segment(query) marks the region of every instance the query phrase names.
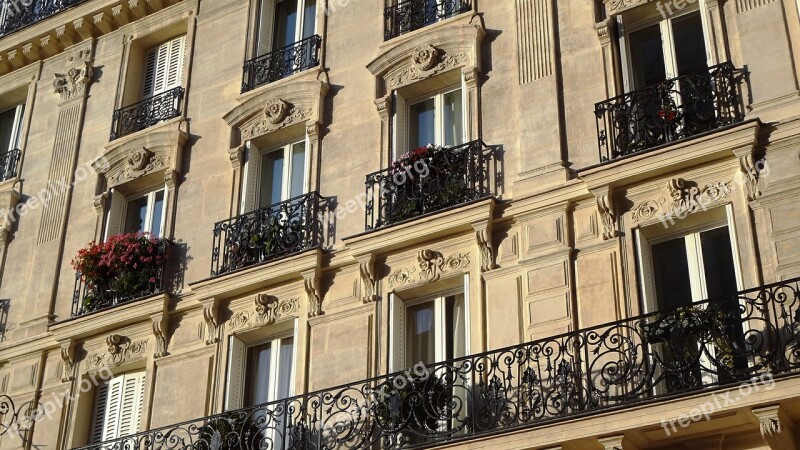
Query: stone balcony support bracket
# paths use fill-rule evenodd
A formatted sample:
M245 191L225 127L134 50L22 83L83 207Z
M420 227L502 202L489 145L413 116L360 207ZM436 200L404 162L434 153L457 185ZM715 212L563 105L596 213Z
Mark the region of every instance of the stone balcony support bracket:
M794 450L798 449L797 442L794 434L795 424L788 416L780 405L772 405L765 407L752 409L752 413L759 421L759 428L763 439L770 449L777 450Z

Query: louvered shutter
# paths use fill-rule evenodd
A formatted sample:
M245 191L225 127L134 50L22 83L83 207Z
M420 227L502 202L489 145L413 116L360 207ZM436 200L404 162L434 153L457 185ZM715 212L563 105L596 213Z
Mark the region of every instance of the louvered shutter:
M405 367L405 352L406 348L405 327L405 309L403 301L393 294L390 294L390 311L389 311L391 323L390 330L390 363L389 372L402 371Z
M116 190L112 189L110 192L110 198L107 216L104 240L107 240L109 236L122 233L126 204L126 197Z
M103 423L102 442L119 437L119 421L122 396L122 390L124 377L117 377L108 382L108 396L105 409L105 417Z
M108 399L109 386L106 382L96 387L95 392L92 421L90 435L90 444L96 444L103 441L103 435L106 413L106 407Z
M408 118L407 103L405 98L395 91L394 98L394 135L392 160L396 160L401 155L409 151L408 136Z
M272 43L274 24L274 14L275 0L261 0L260 2L259 15L257 23L256 36L256 56L262 56L272 51Z
M145 77L143 82L142 97L148 97L162 93L168 90L181 85L185 43L187 37L184 35L165 42L148 50L145 62Z
M168 60L165 71L166 75L165 84L163 88L163 92L182 85L182 74L186 37L185 35L174 39L168 42Z
M123 380L120 404L120 409L118 433L117 437L127 436L138 432L139 428L143 398L145 377L144 372L125 375Z
M243 170L242 193L242 200L240 213L244 213L252 211L257 208L257 202L259 183L259 174L261 162L260 151L251 141L246 144L247 150L247 158Z
M225 409L228 410L237 409L243 407L243 388L245 380L245 364L246 346L244 342L231 335L229 344L228 373L226 390Z

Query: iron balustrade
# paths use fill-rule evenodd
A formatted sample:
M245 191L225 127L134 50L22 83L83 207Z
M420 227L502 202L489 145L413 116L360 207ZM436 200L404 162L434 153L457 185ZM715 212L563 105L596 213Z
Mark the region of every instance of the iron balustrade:
M244 77L241 92L245 93L258 87L306 70L319 65L319 50L323 39L318 35L314 35L297 42L252 59L245 62L243 67Z
M491 196L493 193L491 185L495 167L495 151L481 141L477 140L453 147L432 149L414 163L404 164L393 163L392 167L366 175L366 230L370 230L380 228L471 201Z
M0 0L0 37L7 35L48 18L85 1L86 0L30 0L26 1L20 0Z
M17 170L20 154L20 149L13 149L5 152L0 152L0 181L4 181L13 178L17 175Z
M114 140L123 136L143 130L160 122L180 116L182 99L185 91L183 87L177 87L164 92L148 97L136 103L117 110L113 114L113 120L110 140Z
M317 247L323 242L321 234L325 199L316 192L311 192L303 195L216 223L213 232L212 262L211 276L218 276L250 266L270 261Z
M76 317L107 309L164 292L169 280L167 265L172 253L173 244L165 239L160 239L157 249L157 254L160 258L160 263L155 264L155 269L150 273L142 274L141 278L147 280L140 286L132 291L118 292L111 288L111 281L103 285L89 285L80 272L76 272L71 317Z
M596 104L595 108L600 158L601 163L710 131L742 121L744 116L742 111L741 72L727 61L704 71L670 79L658 84L630 92Z
M438 21L453 17L471 10L471 0L404 0L385 8L384 14L385 26L385 41L401 35L425 27Z
M326 449L411 448L434 445L520 429L681 396L757 380L800 372L800 277L671 310L660 311L518 345L318 391L249 408L239 409L84 447L81 450L138 449L242 449L270 447L276 449Z

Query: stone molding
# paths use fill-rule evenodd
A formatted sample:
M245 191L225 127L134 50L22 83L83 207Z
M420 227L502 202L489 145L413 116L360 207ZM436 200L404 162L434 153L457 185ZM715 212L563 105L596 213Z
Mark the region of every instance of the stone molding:
M430 283L438 280L442 275L453 272L462 272L468 269L470 264L470 256L469 252L463 253L454 253L445 258L443 254L437 251L425 249L418 252L417 257L417 264L413 266L397 269L391 272L388 278L389 286L395 288L405 285L419 283Z
M117 366L136 359L145 359L149 344L148 339L134 340L125 336L117 334L110 334L105 338L106 350L93 353L87 358L87 368L89 371L101 368L104 365L113 366ZM63 346L62 348L62 359L63 357Z
M686 180L682 178L674 178L669 181L658 199L651 199L640 202L632 209L632 217L635 222L639 223L651 221L659 217L676 218L683 218L687 215L720 203L729 197L733 189L731 182L718 182L701 187L695 182Z
M239 332L250 329L272 324L281 321L299 317L300 302L299 298L280 299L276 296L265 293L258 293L253 298L253 308L249 310L240 311L233 314L228 321L228 330L232 332Z
M67 58L66 69L64 73L55 73L53 83L54 91L60 95L62 102L84 97L91 82L94 73L92 65L89 60L91 56L91 50L84 49L79 51L75 54Z

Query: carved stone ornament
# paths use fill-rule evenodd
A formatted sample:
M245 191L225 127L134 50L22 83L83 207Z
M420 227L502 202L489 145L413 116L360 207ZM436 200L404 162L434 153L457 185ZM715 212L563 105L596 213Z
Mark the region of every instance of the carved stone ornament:
M619 232L618 230L616 216L614 212L612 200L608 194L605 194L596 196L596 199L599 213L603 227L603 239L606 240L612 239L619 236Z
M609 13L614 14L621 12L626 10L646 3L651 0L606 0L608 7Z
M419 252L417 256L417 265L419 269L418 276L418 282L432 282L437 280L445 273L462 271L469 267L470 261L469 253L454 253L446 258L439 252L426 249ZM416 267L398 269L390 273L388 280L391 287L401 286L405 284L411 284L414 280L414 274L418 272Z
M761 170L765 165L762 159L757 164L754 159L753 155L749 153L740 157L740 166L743 183L742 183L745 187L748 200L753 201L757 200L761 197L762 193L759 186L759 181ZM761 165L761 169L757 166Z
M371 303L377 299L376 290L376 282L374 272L374 265L371 258L367 261L360 262L359 267L362 288L361 297L362 303Z
M316 277L304 277L304 288L306 292L308 303L308 317L311 318L316 317L322 314L321 305L321 299L317 290Z
M61 382L64 383L75 380L74 372L75 362L75 351L74 344L71 340L67 342L62 342L61 345L60 353L62 361L62 367Z
M155 350L153 356L155 358L160 358L165 356L168 354L167 350L168 346L167 335L167 321L162 313L151 315L151 317L153 334L155 338Z
M679 179L671 179L659 200L648 200L640 203L634 208L632 217L635 222L647 221L656 217L663 221L671 221L675 219L682 219L691 213L706 209L728 197L732 191L731 182L719 182L699 188L695 182Z
M307 120L311 117L312 112L310 108L305 108L293 105L280 98L275 98L267 101L261 115L245 123L241 128L241 132L243 140L248 140L293 124L300 123Z
M217 330L219 325L218 314L218 305L214 299L211 299L203 302L203 318L206 326L205 341L206 345L211 345L219 342L219 338L217 336Z
M753 409L753 413L759 421L759 428L763 439L770 449L781 450L794 450L798 448L798 444L794 435L794 431L796 425L785 412L779 404L765 407Z
M412 64L387 79L388 86L392 88L403 86L417 80L422 80L442 72L456 68L464 64L467 59L467 54L463 52L459 53L453 54L440 50L429 44L425 44L414 49L412 55Z
M93 69L87 58L89 57L88 51L82 51L76 56L68 57L68 67L65 73L54 73L55 80L53 81L54 91L60 94L61 100L65 101L80 97L84 95L93 75Z
M485 227L482 229L476 229L476 241L480 252L481 262L481 271L486 272L495 269L496 267L494 260L493 250L490 242L490 235Z
M148 346L148 340L143 340L133 341L126 337L117 334L113 334L106 337L107 352L93 353L88 359L88 364L90 369L100 367L105 364L110 365L119 365L135 358L144 357Z
M132 151L126 160L126 164L124 169L111 176L108 180L113 184L117 184L123 181L134 179L161 169L168 167L172 159L169 156L165 157L157 155L143 147L138 147Z
M281 300L274 296L264 293L254 296L254 310L236 312L228 322L228 328L232 331L268 325L285 318L296 317L299 310L299 299L295 298Z

